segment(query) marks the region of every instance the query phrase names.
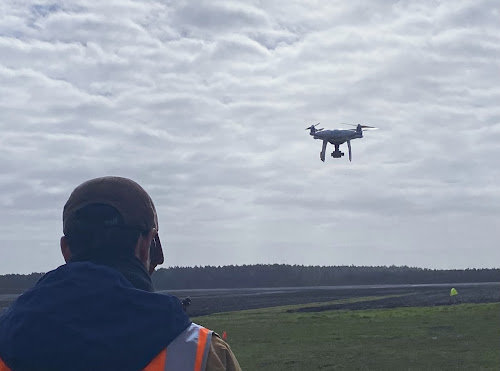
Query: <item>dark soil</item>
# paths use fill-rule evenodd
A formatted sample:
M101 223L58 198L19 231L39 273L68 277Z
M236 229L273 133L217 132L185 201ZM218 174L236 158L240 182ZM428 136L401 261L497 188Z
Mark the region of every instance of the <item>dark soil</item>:
M361 297L369 297L373 296L375 300L370 300L354 303L310 306L299 309L290 310L290 312L316 312L328 310L354 310L419 306L427 306L450 305L464 303L481 303L500 302L500 284L473 284L469 285L444 285L437 287L414 287L410 286L404 287L352 288L302 288L275 290L248 292L235 290L207 293L201 291L190 296L192 303L187 312L192 316L200 316L214 313L288 305L295 305L326 302ZM189 296L189 292L174 292L180 299ZM459 294L451 298L450 291L455 286ZM374 297L400 295L399 297L380 299Z
M354 310L419 306L427 306L450 305L462 303L479 303L500 302L500 282L491 284L458 284L423 286L377 286L371 287L361 286L341 287L250 289L182 290L168 292L182 300L188 297L191 299L191 304L186 311L193 317L206 315L214 313L281 306L328 302L332 301L362 297L374 297L374 299L355 303L351 303L330 305L326 304L289 310L293 312L316 312L328 310ZM0 295L0 314L14 299L16 295ZM458 295L450 298L450 290L454 286L458 291ZM402 295L398 297L379 299L375 298L390 295Z
M463 287L458 289L458 295L454 296L450 296L450 290L439 288L411 290L401 290L402 296L364 301L351 303L328 305L320 305L312 307L306 307L288 312L317 312L329 310L353 310L382 309L402 307L444 306L466 303L483 303L500 302L500 286L483 286L481 287Z

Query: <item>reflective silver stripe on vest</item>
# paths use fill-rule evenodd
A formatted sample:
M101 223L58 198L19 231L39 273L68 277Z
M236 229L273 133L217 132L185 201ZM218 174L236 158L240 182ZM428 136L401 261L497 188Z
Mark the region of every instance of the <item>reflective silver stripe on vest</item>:
M195 365L200 331L203 327L194 323L192 323L189 327L170 343L167 349L165 368L165 371L205 371L212 335L212 331L209 331L204 349L202 365L201 366L201 370L195 370Z

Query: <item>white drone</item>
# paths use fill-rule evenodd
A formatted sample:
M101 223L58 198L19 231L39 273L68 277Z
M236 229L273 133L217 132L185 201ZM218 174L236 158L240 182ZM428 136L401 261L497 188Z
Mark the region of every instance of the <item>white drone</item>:
M328 142L335 146L335 151L330 154L334 158L341 158L345 154L339 150L339 146L344 143L347 142L349 153L349 160L352 161L351 140L359 138L363 138L363 130L375 130L378 128L359 124L357 125L355 129L335 129L333 130L315 129L318 124L306 128L306 130L310 130L310 134L315 139L321 139L323 142L322 150L320 153L320 157L321 161L325 162L325 153ZM350 125L349 123L344 125Z

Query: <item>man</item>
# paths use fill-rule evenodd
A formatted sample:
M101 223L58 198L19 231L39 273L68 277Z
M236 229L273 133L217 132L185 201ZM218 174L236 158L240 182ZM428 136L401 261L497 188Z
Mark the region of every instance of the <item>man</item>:
M119 177L103 177L84 182L72 192L63 210L63 236L59 242L66 264L44 275L35 286L19 297L0 318L0 371L59 370L139 370L198 371L241 370L230 348L217 334L190 321L178 298L154 292L150 276L157 265L162 264L164 259L158 232L158 220L153 202L144 189L132 180Z

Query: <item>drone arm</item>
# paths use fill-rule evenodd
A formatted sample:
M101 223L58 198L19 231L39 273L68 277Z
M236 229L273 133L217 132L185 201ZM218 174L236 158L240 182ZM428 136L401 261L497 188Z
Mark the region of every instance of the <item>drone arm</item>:
M322 151L320 153L320 157L321 161L325 162L325 155L326 149L328 142L327 140L323 140L322 149Z
M347 142L349 153L349 161L352 161L352 155L351 144L350 140L347 140Z

